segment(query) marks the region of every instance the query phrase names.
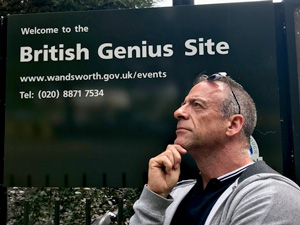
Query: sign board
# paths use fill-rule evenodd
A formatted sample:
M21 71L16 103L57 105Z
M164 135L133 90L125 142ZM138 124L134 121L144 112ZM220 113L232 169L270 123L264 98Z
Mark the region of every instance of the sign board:
M8 16L6 106L5 129L5 186L45 186L82 186L141 187L146 179L148 160L163 151L168 143L174 143L176 122L172 113L178 108L191 87L194 79L201 72L211 73L225 71L234 79L241 83L253 97L257 105L259 118L257 129L253 135L259 146L261 156L278 171L282 170L281 153L279 108L273 11L271 2L230 4L147 9L76 12ZM189 174L188 169L183 168L183 174Z

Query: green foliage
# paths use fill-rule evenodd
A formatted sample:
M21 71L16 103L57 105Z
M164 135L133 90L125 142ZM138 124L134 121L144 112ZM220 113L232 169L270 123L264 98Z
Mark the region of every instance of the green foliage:
M15 14L37 13L50 12L78 11L89 10L116 9L135 8L144 8L151 7L158 0L0 0L0 15Z
M123 216L123 221L128 221L133 214L132 206L139 196L142 191L138 189L126 188L119 189L107 188L24 188L19 188L15 187L13 188L8 188L8 220L7 225L19 225L23 224L24 216L24 210L25 200L30 203L30 210L29 225L47 225L53 224L54 218L55 201L59 201L60 205L60 218L61 224L85 224L85 215L86 199L91 199L91 215L93 220L103 215L108 211L112 212L117 209L119 199L123 200L124 207Z

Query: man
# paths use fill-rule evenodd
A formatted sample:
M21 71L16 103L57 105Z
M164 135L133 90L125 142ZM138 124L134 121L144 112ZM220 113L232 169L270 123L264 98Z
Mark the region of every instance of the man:
M144 188L140 198L134 205L135 214L130 221L130 225L169 224L173 225L210 224L220 225L235 224L253 225L264 224L300 224L300 188L293 182L274 171L263 162L253 163L249 155L250 137L256 125L256 109L253 100L243 88L223 72L209 76L203 75L198 78L195 84L186 97L181 107L173 113L178 122L176 133L177 137L174 144L169 145L165 151L149 161L148 183ZM200 172L199 177L195 180L188 180L177 183L180 172L181 154L190 154L195 160Z

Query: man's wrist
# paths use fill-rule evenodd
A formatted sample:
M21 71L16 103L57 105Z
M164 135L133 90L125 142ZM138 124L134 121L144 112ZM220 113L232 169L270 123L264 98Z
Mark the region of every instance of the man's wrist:
M147 189L148 189L155 194L160 196L164 198L168 198L170 191L161 192L155 191L155 188L152 188L151 185L148 184L146 185Z

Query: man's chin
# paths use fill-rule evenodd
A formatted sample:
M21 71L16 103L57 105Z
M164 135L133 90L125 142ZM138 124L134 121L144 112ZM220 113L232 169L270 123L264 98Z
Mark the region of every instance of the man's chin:
M174 144L182 146L184 148L185 148L184 145L185 147L185 142L182 140L178 138L176 138L174 142Z

